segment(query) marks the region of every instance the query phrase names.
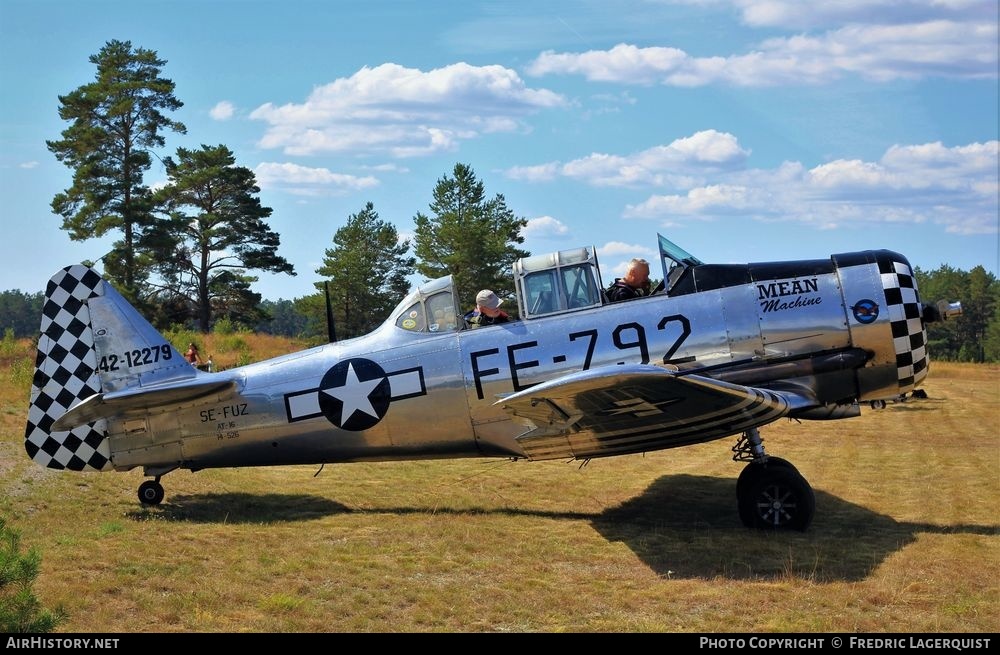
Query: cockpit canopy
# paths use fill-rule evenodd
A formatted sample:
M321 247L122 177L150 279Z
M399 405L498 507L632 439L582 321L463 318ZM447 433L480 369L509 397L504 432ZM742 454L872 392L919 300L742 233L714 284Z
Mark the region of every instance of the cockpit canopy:
M515 290L520 318L526 320L602 306L607 302L598 264L596 249L592 246L569 249L547 254L522 258L513 264ZM452 276L446 276L423 284L407 296L397 307L390 319L401 330L414 333L428 333L449 332L463 329L467 326L460 310L461 300L456 297ZM690 271L704 263L658 234L659 253L663 272L663 283L653 292L674 295L684 292L679 282L690 275ZM474 299L465 299L469 304Z
M451 276L445 276L422 285L408 295L397 307L392 316L397 328L410 332L449 332L464 328L464 321L459 313Z
M604 302L595 248L591 247L565 250L549 254L523 258L514 263L513 270L520 314L524 319L598 306Z

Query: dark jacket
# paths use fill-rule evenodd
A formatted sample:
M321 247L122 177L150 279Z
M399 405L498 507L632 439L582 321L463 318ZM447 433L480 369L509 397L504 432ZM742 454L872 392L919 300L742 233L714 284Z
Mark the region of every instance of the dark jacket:
M606 295L609 301L613 302L627 300L648 295L648 290L643 288L634 288L630 286L621 278L616 278L614 283L606 291Z
M501 310L496 317L491 317L481 313L477 310L473 310L464 316L467 323L471 326L476 327L504 323L510 320L510 316Z

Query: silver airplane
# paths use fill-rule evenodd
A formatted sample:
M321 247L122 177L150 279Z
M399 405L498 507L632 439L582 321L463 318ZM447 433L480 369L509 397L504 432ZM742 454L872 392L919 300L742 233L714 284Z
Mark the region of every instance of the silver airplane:
M93 269L76 264L59 271L47 285L25 437L26 453L41 466L76 471L125 471L141 466L148 477L137 490L141 503L157 506L164 498L161 476L178 469L466 457L584 460L684 446L737 435L733 460L747 462L737 481L738 514L747 527L806 530L816 507L812 488L791 463L766 454L758 428L781 418L840 419L859 415L862 402L875 408L914 390L929 372L925 323L961 314L960 303L921 304L912 269L904 256L885 250L854 252L814 260L742 264L707 264L659 236L663 281L650 296L609 304L593 247L523 258L513 265L519 320L472 329L464 322L450 276L431 281L411 292L379 328L367 335L212 374L195 368Z

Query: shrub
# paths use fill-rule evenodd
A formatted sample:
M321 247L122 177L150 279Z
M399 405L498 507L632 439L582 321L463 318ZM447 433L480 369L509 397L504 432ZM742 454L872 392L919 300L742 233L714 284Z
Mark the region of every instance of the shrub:
M9 527L4 519L0 517L0 632L13 633L27 633L49 632L66 619L65 611L60 607L50 611L44 608L35 596L32 587L39 572L41 557L37 550L32 549L23 555L20 551L20 533Z

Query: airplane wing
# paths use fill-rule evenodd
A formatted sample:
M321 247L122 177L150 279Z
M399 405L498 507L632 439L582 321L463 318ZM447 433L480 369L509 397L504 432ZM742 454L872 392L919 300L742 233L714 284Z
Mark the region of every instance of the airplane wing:
M130 412L147 410L194 401L217 393L222 400L237 388L237 381L230 379L223 380L194 378L185 381L91 395L75 405L53 423L51 429L57 431L69 430L80 425Z
M502 398L496 403L530 429L516 438L531 460L598 457L654 450L702 442L738 433L773 421L796 409L814 404L815 400L791 391L775 391L729 383L693 374L682 374L652 365L633 364L600 367L563 376Z

